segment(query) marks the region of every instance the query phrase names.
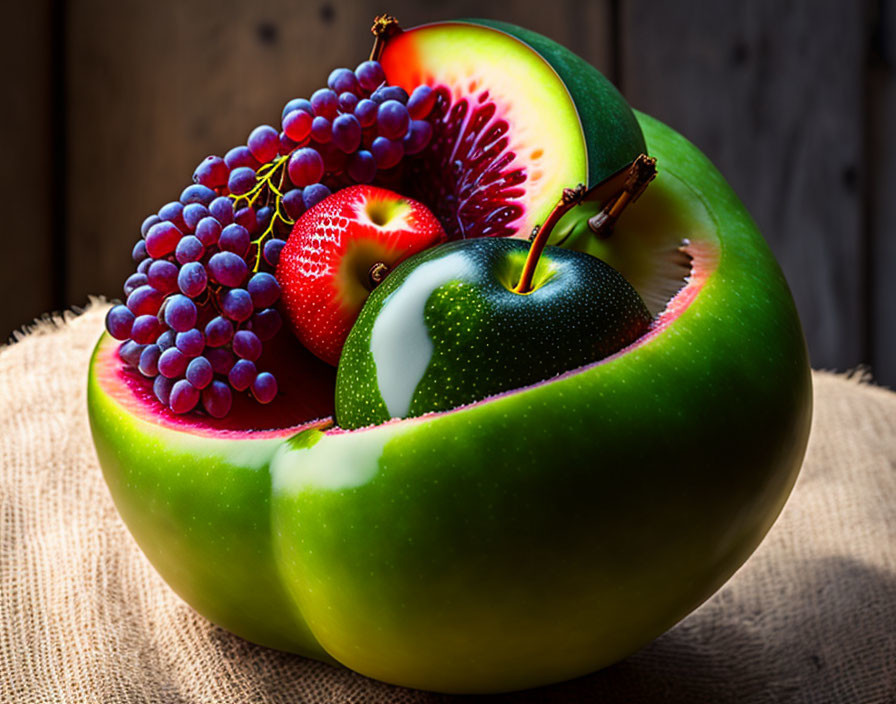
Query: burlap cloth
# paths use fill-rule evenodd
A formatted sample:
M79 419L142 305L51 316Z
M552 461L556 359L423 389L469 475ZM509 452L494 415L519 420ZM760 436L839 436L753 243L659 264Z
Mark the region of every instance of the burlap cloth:
M430 702L454 698L389 686L334 667L249 644L206 622L169 590L138 549L117 514L101 475L90 439L85 409L85 374L91 348L101 330L105 306L94 305L80 317L44 322L17 343L0 352L0 464L2 468L0 584L0 702L215 702ZM759 550L722 590L678 626L627 660L596 674L552 687L493 698L498 701L700 702L896 702L896 394L843 376L815 373L815 420L806 463L786 508Z

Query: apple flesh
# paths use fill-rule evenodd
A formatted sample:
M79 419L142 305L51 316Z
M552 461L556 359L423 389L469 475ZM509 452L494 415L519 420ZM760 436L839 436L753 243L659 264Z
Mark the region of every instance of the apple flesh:
M594 256L550 246L541 255L530 292L515 292L530 247L521 240L480 238L460 241L427 250L405 261L371 294L347 340L339 364L336 386L336 419L341 428L351 429L431 412L448 410L501 392L526 386L610 355L634 341L647 330L652 318L637 293L619 273Z

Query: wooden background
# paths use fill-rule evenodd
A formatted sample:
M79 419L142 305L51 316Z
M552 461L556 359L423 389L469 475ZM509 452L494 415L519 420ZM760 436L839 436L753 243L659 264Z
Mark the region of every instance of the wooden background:
M320 88L333 66L354 66L370 49L370 19L385 8L407 25L469 15L496 17L536 29L573 49L606 73L636 106L677 127L711 157L744 200L782 264L799 307L814 367L844 369L869 364L877 381L896 387L896 170L890 164L896 157L896 0L700 1L667 3L642 0L516 0L500 4L466 0L409 1L197 0L32 0L7 6L7 29L1 51L7 87L0 122L5 160L0 172L4 201L3 254L0 258L0 338L44 312L85 303L89 294L117 295L131 265L129 254L143 217L177 196L201 158L241 143L255 124L275 122L284 101Z

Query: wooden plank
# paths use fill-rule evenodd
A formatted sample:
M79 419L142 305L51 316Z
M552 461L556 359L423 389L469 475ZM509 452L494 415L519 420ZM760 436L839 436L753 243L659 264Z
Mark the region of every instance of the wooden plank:
M287 0L273 0L263 5L224 0L202 12L199 4L165 0L154 3L120 3L109 0L88 0L70 5L69 52L69 90L71 98L69 192L70 223L69 300L82 302L90 292L119 297L121 284L133 267L128 256L143 218L177 196L198 162L208 154L221 153L245 140L251 128L264 122L276 124L282 104L290 97L306 95L323 85L331 68L342 65L354 66L366 56L371 45L370 23L383 6L375 1L328 3L312 6ZM550 13L522 0L497 9L472 0L457 0L425 4L402 0L390 3L390 10L407 26L440 19L472 15L496 17L535 28L580 50L588 58L606 67L609 55L605 2L590 4L583 14L572 0L562 0Z
M872 319L872 372L876 381L896 390L896 170L893 166L896 162L896 36L896 0L885 0L881 4L877 25L870 86L871 132L869 143L869 178L872 186L869 224L871 229Z
M804 0L786 4L771 0L743 3L721 3L711 0L671 3L624 0L621 10L624 39L622 54L623 87L631 103L676 127L705 151L728 179L752 213L779 260L794 293L815 367L845 369L866 361L866 306L862 293L865 256L862 167L864 134L865 4Z
M53 187L59 176L53 160L53 120L62 117L53 114L52 79L51 4L49 0L37 0L16 6L14 31L7 32L0 46L0 62L9 69L5 74L4 108L0 113L0 133L5 134L3 154L5 166L0 172L0 189L7 196L4 210L3 254L0 258L0 344L4 343L12 332L53 307L53 268L51 240L54 205L63 195Z

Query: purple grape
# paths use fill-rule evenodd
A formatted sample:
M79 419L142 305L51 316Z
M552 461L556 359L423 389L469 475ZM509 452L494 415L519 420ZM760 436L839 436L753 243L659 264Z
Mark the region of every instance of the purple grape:
M350 177L358 183L370 183L375 178L377 169L375 159L369 150L360 150L350 157L348 165L347 172Z
M216 316L209 321L205 328L205 336L207 346L214 348L223 346L230 342L234 334L234 327L231 321L222 316Z
M153 384L153 392L157 399L166 407L169 405L171 390L174 384L173 380L161 375L155 377Z
M130 366L135 367L139 364L139 359L145 346L137 343L132 340L128 340L123 342L118 351L119 357Z
M151 215L146 217L142 223L140 229L141 233L141 237L145 237L147 233L152 226L161 222L161 218L156 214Z
M129 296L131 292L140 286L147 284L148 282L147 276L143 273L138 272L129 276L124 285L123 290L125 297Z
M186 263L180 270L177 277L177 286L181 293L191 298L196 298L204 292L207 286L207 275L205 267L198 261Z
M358 65L355 72L360 87L366 92L371 93L377 89L385 80L385 73L381 65L376 61L365 61Z
M297 187L305 187L311 184L318 182L324 174L324 164L320 155L316 150L309 148L302 148L295 151L290 158L288 164L288 172L291 180Z
M181 294L176 294L167 299L164 314L164 318L165 322L169 327L177 332L183 332L195 327L197 316L197 310L196 306L192 300L186 296Z
M252 393L257 400L262 404L266 404L272 401L276 396L278 389L275 377L270 372L260 372L250 386Z
M313 93L310 100L315 115L324 117L331 120L336 116L338 108L338 96L333 90L321 88Z
M202 353L205 346L205 341L201 332L196 327L186 331L177 333L176 338L176 347L187 357L195 357Z
M198 224L201 220L209 215L209 211L205 204L198 203L191 203L185 206L183 216L188 232L194 232Z
M253 155L247 146L237 146L228 151L224 158L227 167L231 170L241 167L247 167L254 170L259 168L261 165Z
M248 272L248 268L245 261L237 255L231 252L224 251L214 254L209 261L208 265L208 269L212 276L217 282L230 287L236 287L243 283Z
M166 294L171 293L177 290L178 267L174 264L166 260L159 260L154 262L149 268L147 274L147 278L149 285L162 294Z
M263 249L263 258L270 266L275 267L278 265L282 249L286 244L284 240L277 238L273 238L264 243Z
M157 316L155 315L144 314L136 317L132 326L131 333L131 338L139 344L147 344L155 342L162 332L162 325Z
M163 206L159 211L159 217L164 221L173 223L176 227L182 231L186 229L183 217L183 204L177 201L172 201Z
M279 134L276 129L268 125L262 125L257 127L251 132L247 141L248 148L254 157L263 164L271 161L276 157L279 150Z
M361 141L361 125L355 116L350 114L345 114L337 117L332 124L332 141L334 145L346 153L350 153L356 151L360 145Z
M279 149L279 154L284 155L289 154L299 144L287 136L284 131L279 134L279 140L280 144Z
M233 201L229 198L225 196L220 196L209 203L209 213L223 226L233 222Z
M370 150L375 160L378 169L388 169L398 164L404 156L404 147L401 141L395 140L391 140L385 137L379 136L374 139Z
M222 381L213 381L207 388L202 391L202 404L206 411L214 418L222 418L228 414L232 405L232 393L230 387Z
M107 313L105 320L105 326L110 335L114 338L120 340L124 340L130 337L132 326L135 320L135 314L124 305L119 304L111 308Z
M320 144L328 143L332 139L331 121L324 117L318 116L312 120L311 136L314 141Z
M370 127L376 123L378 108L378 104L371 100L366 99L359 101L354 110L354 114L358 120L362 127Z
M221 223L214 217L209 216L201 220L196 227L195 235L203 246L208 247L216 244L221 233L222 229Z
M343 113L352 113L360 99L358 97L355 93L349 92L344 92L339 95L338 102L339 111Z
M292 111L299 110L312 114L313 112L313 108L310 102L306 99L297 98L291 100L286 103L281 114L281 118L285 118Z
M246 359L238 359L228 374L228 380L233 388L238 391L242 391L249 387L255 379L257 372L254 362Z
M303 189L303 200L307 210L309 209L329 196L332 192L325 185L318 183L314 183Z
M343 172L348 158L347 154L333 144L328 144L319 146L319 152L323 160L325 173L335 174Z
M272 339L280 329L282 325L282 320L277 310L273 308L269 308L254 314L251 319L251 329L263 342Z
M239 224L234 223L224 228L218 241L218 245L222 251L232 252L242 258L246 255L251 244L251 240L249 232L246 228Z
M198 203L204 205L208 205L216 196L215 191L208 187L200 184L192 184L184 189L180 197L180 202L185 205L193 203Z
M380 86L371 96L371 100L377 103L381 104L393 99L403 105L407 103L409 98L407 92L403 89L397 86Z
M358 93L360 89L359 82L354 72L347 68L337 68L332 71L328 78L327 84L330 89L337 94L348 92L352 94Z
M251 234L255 234L258 228L258 225L256 211L251 207L245 207L238 210L235 214L234 218L236 224L243 227Z
M156 341L155 345L158 345L161 351L165 351L165 350L175 346L176 334L174 331L169 329L162 333Z
M380 135L390 139L397 139L403 137L406 133L409 125L410 119L407 108L402 104L395 100L387 100L380 105L377 116L377 126Z
M136 288L128 297L126 303L127 307L136 316L145 314L154 315L158 313L160 307L164 297L161 293L151 286L146 285Z
M214 372L210 362L204 357L199 356L191 360L187 367L185 375L187 380L196 388L201 390L208 386L213 379Z
M149 256L147 250L145 241L141 239L134 246L132 250L132 260L137 263L144 261Z
M158 259L167 255L173 252L183 233L173 222L161 222L151 227L147 234L145 245L146 252L154 259Z
M181 379L175 383L171 390L170 397L170 407L173 412L179 414L183 414L193 410L199 402L200 392L185 379Z
M408 99L407 104L407 108L411 118L417 120L423 119L430 114L435 104L438 94L426 85L420 85L415 88Z
M193 181L209 188L218 188L226 185L229 172L229 169L224 160L218 156L208 156L197 166L193 174Z
M414 120L410 122L408 131L403 140L405 154L412 155L419 153L428 145L432 137L432 127L429 122L421 120Z
M247 359L254 362L260 357L262 350L262 342L254 332L247 330L238 330L233 337L232 349L237 356L243 359Z
M257 231L261 232L265 231L270 223L273 216L273 208L269 206L264 206L255 211L255 216L257 224Z
M228 349L224 347L210 348L206 351L205 356L211 364L216 374L227 375L232 368L236 359L234 354Z
M222 313L233 321L240 322L247 320L252 314L254 309L250 294L245 289L239 288L235 288L225 292L220 301Z
M265 272L258 272L249 279L247 287L253 302L254 307L259 310L272 306L280 297L280 288L276 279L272 274Z
M175 253L176 260L181 264L186 264L192 262L196 262L201 259L204 254L205 249L201 241L193 235L189 235L181 239L176 248Z
M181 376L185 370L188 361L186 356L179 350L175 347L170 347L162 352L158 360L158 372L167 378L174 379Z
M305 212L302 189L295 188L286 192L283 196L281 201L281 205L287 217L291 220L295 221Z
M256 172L251 168L242 166L236 168L231 171L228 181L228 189L235 195L243 195L251 191L256 184Z
M291 140L297 143L304 141L311 133L313 118L311 114L302 110L294 110L286 115L283 119L282 124L285 135Z
M140 274L146 275L151 264L155 261L147 256L147 257L140 261L137 267L137 273Z
M155 344L150 344L146 346L141 354L138 364L138 369L144 376L152 378L158 376L158 363L162 350Z

